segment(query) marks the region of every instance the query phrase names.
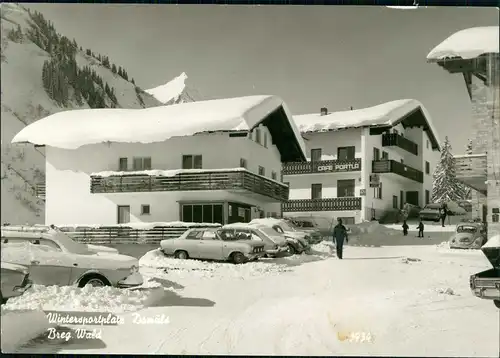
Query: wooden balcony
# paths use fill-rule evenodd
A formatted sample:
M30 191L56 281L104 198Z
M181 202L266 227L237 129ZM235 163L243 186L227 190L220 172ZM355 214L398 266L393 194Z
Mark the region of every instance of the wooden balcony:
M336 211L357 210L361 210L361 197L342 197L338 198L312 199L307 199L289 200L282 203L282 212L306 212L329 211Z
M401 135L396 133L386 133L382 135L382 146L395 146L415 155L418 155L418 145L412 141Z
M421 183L423 183L423 172L401 163L394 160L381 160L377 161L372 161L372 173L393 173L402 177Z
M485 194L487 191L487 186L486 182L487 178L487 158L486 154L478 154L474 155L467 155L455 156L456 170L456 176L458 180L470 187Z
M323 160L319 161L297 162L291 162L283 164L283 168L282 171L283 175L310 174L317 173L329 173L352 172L356 172L361 171L361 159L359 158L348 160Z
M91 176L91 193L111 193L154 192L177 191L206 191L212 190L243 191L263 195L279 201L283 201L288 199L289 189L286 185L264 177L257 175L245 170L235 171L227 170L229 171L211 171L184 173L179 173L173 176L136 175L136 174L109 176L105 177L99 176Z

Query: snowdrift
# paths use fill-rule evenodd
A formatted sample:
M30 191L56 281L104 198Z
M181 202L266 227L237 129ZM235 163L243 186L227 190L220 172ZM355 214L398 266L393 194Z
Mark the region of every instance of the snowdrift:
M13 310L2 307L1 312L1 349L3 353L12 353L19 347L47 331L51 326L47 317L43 311L39 310Z

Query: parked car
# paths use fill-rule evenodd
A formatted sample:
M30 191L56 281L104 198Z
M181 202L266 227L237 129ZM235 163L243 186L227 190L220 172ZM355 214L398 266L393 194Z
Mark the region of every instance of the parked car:
M456 226L455 233L451 237L449 242L450 248L463 249L480 249L487 241L487 235L485 227L482 223L471 223L465 224L461 223Z
M27 267L20 265L13 264L6 262L1 261L1 272L0 301L2 305L10 298L16 297L21 295L33 285L29 277L29 271Z
M437 203L431 203L429 204L428 204L421 210L419 214L419 218L423 221L434 221L438 222L441 218L440 207L441 209L441 204Z
M470 287L473 294L482 299L492 300L496 307L500 309L500 234L492 237L482 246L481 250L488 259L493 268L470 276Z
M76 285L82 287L88 284L95 286L114 286L122 288L136 287L143 284L143 279L138 270L139 264L136 258L112 252L90 250L87 245L75 242L69 236L62 232L51 228L15 227L2 227L1 231L2 249L1 253L2 261L27 266L30 272L30 276L34 284L63 286L70 285Z
M265 255L265 245L261 242L251 240L251 236L242 235L234 230L225 230L213 228L194 228L187 231L178 238L162 240L160 244L161 249L165 255L172 255L180 259L186 259L190 258L201 259L207 259L223 261L230 261L236 264L240 264L248 261L255 260Z
M289 246L285 236L266 226L254 224L242 223L234 223L223 226L220 230L227 235L243 235L250 236L251 240L252 240L264 243L265 250L268 257L275 257L289 252Z
M296 230L288 221L282 219L270 218L263 218L261 219L255 219L250 222L250 224L254 224L267 226L273 228L277 232L283 235L288 239L288 238L296 240L296 242L290 243L291 248L290 253L292 254L306 252L310 250L310 245L312 241L309 235L305 232Z
M335 226L336 222L334 218L330 219L320 216L294 216L292 217L285 217L286 220L290 221L291 225L298 230L303 231L309 233L315 242L319 242L319 238L321 235L321 240L331 238L332 236L333 227Z

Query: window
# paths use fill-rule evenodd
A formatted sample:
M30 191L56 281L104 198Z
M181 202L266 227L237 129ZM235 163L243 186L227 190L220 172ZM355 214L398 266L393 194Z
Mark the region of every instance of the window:
M136 171L147 170L151 170L151 157L134 157L133 160L133 170Z
M383 151L382 154L382 160L388 160L389 158L389 156L387 152L385 151Z
M393 207L394 209L398 209L398 197L395 195L393 195Z
M194 230L187 234L186 239L191 240L200 240L203 234L203 231L199 230Z
M401 159L400 161L403 165L404 163L404 159Z
M265 168L261 166L259 166L258 169L258 174L262 176L265 176Z
M404 209L404 191L400 191L400 209Z
M249 140L253 140L253 132L249 132L248 134L248 138Z
M382 182L380 182L378 188L374 188L374 198L377 199L382 199Z
M117 214L118 218L117 221L118 224L129 223L130 221L130 206L117 206Z
M216 232L215 231L207 230L208 231L204 231L201 237L203 241L204 240L217 240Z
M127 171L128 169L128 158L119 158L119 171Z
M39 239L36 244L42 245L43 246L47 246L58 251L62 251L61 247L55 242L53 240L45 239Z
M277 173L273 171L272 172L271 177L273 180L277 180Z
M348 160L355 159L355 146L351 146L347 147L339 147L337 150L337 159L340 160Z
M141 205L141 215L149 215L150 213L150 205Z
M373 160L376 161L380 160L380 150L377 148L373 148Z
M247 168L247 160L243 158L240 158L240 167L243 168Z
M183 155L182 158L182 169L202 169L202 155Z
M322 184L311 184L311 199L321 199L322 197Z
M191 205L184 204L181 209L182 217L182 222L195 222L216 223L223 224L223 208L222 204L195 204Z
M426 174L430 174L430 164L427 160L425 163L425 172Z
M337 197L354 197L355 195L355 180L353 179L349 179L347 180L337 180Z
M258 127L255 131L256 136L255 141L256 143L261 144L261 131Z
M426 205L429 204L430 200L430 194L429 190L425 190L425 203Z
M266 149L268 147L267 144L267 132L264 132L263 141L263 145Z
M499 214L493 214L492 217L492 222L497 223L500 221L499 218L500 220L499 216L500 216Z
M315 149L311 149L311 161L314 162L320 161L322 156L322 150L321 148L317 148Z

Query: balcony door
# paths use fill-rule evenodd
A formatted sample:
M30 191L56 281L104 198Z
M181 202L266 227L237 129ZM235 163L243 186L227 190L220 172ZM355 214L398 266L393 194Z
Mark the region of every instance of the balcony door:
M337 160L351 160L355 159L355 146L350 146L348 147L339 147L337 151Z
M312 162L316 162L321 161L322 153L322 149L320 148L316 149L311 149L311 160Z
M311 199L313 200L322 199L322 184L311 184Z
M345 180L337 180L337 197L354 197L355 195L355 179L349 179Z
M122 224L129 223L130 221L130 206L118 206L117 209L117 218L118 224Z

